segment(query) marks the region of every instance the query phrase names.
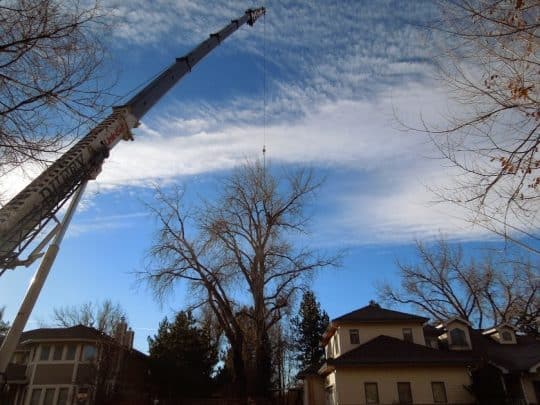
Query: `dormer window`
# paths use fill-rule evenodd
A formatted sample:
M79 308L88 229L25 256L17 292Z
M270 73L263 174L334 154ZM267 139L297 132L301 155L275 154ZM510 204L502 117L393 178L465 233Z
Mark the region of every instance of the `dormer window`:
M358 329L351 329L349 330L350 340L350 344L358 344L360 343L359 338L359 333Z
M451 344L457 346L468 346L468 345L465 332L461 329L459 328L455 328L450 331L450 336Z
M505 342L511 342L513 341L512 336L512 334L507 330L503 330L501 333L501 340Z

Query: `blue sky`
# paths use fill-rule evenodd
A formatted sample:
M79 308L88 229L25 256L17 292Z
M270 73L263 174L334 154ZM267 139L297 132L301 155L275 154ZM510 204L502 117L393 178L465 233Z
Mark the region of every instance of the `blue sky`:
M192 199L211 195L219 186L220 180L233 168L249 159L260 158L264 143L273 169L309 166L326 179L313 210L312 234L306 240L314 248L327 250L348 249L342 269L323 271L313 278L313 287L331 318L361 306L376 296L374 284L382 279L395 280L395 258L412 259L414 239L430 239L442 233L473 248L493 246L493 236L463 220L468 214L455 206L436 204L432 190L450 185L456 173L439 159L425 135L404 130L404 124L416 126L422 117L435 125L443 123L445 115L454 107L437 77L433 57L439 53L434 37L421 27L438 16L432 1L263 1L269 13L252 27L243 26L199 65L147 115L134 133L136 141L117 145L98 179L91 184L29 322L27 329L50 322L53 308L109 298L123 306L136 333L135 347L147 351L146 336L154 333L160 320L191 301L182 286L165 303L157 303L144 285L137 285L134 273L141 268L156 225L142 204L152 198L152 184L184 183ZM248 8L260 5L244 1L213 2L203 1L107 1L102 3L115 9L110 39L109 73L119 79L113 91L122 96L140 85ZM6 305L6 320L13 319L35 267L7 272L0 281L0 305ZM2 181L2 187L12 194L30 180L16 171ZM37 173L37 169L28 166L27 173Z

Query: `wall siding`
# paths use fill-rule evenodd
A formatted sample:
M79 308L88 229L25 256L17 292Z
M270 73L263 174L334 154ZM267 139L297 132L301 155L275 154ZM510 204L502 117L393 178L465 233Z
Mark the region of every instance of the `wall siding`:
M470 404L474 402L473 398L463 386L471 384L465 367L444 367L440 366L428 367L378 367L372 366L359 369L345 368L336 370L336 376L339 405L360 405L365 403L364 382L374 382L378 383L379 399L381 405L398 403L397 382L410 382L414 404L433 404L433 398L431 382L436 381L441 381L445 383L448 403L457 404Z
M402 328L412 328L413 342L421 345L425 345L425 341L422 326L417 323L402 323L382 324L379 323L375 324L343 325L338 328L336 335L339 341L340 355L359 346L359 345L350 345L349 329L359 329L359 335L360 345L381 335L385 335L403 340Z

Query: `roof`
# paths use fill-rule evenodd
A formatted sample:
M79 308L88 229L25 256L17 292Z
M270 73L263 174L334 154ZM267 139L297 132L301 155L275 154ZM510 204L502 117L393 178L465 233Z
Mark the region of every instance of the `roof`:
M427 322L428 318L423 317L416 315L382 308L377 304L369 304L369 305L348 313L332 320L332 322L376 322L399 321L409 321L421 323Z
M352 350L347 352L335 359L328 359L327 364L338 366L343 365L388 364L414 364L423 365L427 364L438 365L465 365L473 363L473 357L471 351L445 351L431 348L385 335L381 335Z
M540 340L532 336L524 336L516 335L516 344L500 344L488 336L483 335L481 330L471 330L471 341L474 353L478 358L487 360L504 369L510 372L527 371L540 363Z
M443 334L445 333L445 331L435 327L435 326L428 324L423 326L424 337L438 337Z
M23 332L20 339L20 343L23 344L29 341L44 340L94 340L111 339L109 336L94 328L81 325L64 328L41 328Z

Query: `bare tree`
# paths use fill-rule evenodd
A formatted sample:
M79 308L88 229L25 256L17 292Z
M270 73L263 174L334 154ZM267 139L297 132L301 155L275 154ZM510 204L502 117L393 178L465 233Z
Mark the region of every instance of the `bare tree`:
M478 328L495 326L503 322L509 323L524 331L538 333L540 310L540 273L537 267L525 260L509 260L505 258L495 261L493 255L480 260L467 259L459 245L451 245L442 239L430 247L420 242L416 244L418 262L414 264L397 262L401 284L400 288L385 282L378 287L380 300L390 304L395 303L412 305L436 320L443 321L455 316L465 319Z
M8 322L3 319L5 310L5 307L0 307L0 336L1 336L5 335L8 331L10 327Z
M59 326L66 327L81 325L92 327L111 336L115 334L117 325L122 321L127 319L126 313L119 304L114 304L108 299L99 304L95 304L90 301L79 306L67 306L54 308L53 322Z
M306 276L323 267L336 264L337 259L319 256L312 251L293 242L293 236L305 233L308 220L304 213L305 205L320 185L309 171L297 171L288 176L275 176L259 162L246 164L224 180L220 195L214 202L204 201L197 210L184 207L182 194L177 187L169 194L158 189L156 205L151 208L160 226L150 250L150 259L144 276L159 297L170 291L179 280L186 280L213 311L231 347L234 373L240 386L246 382L246 369L243 356L247 337L243 320L248 319L254 338L255 362L257 366L257 386L250 389L259 395L265 394L271 379L269 339L268 334L290 307L296 291L302 286Z
M441 59L440 67L454 97L463 107L452 113L448 126L436 128L427 123L426 128L444 157L460 170L462 174L450 190L439 190L443 198L469 208L472 220L506 237L514 231L527 231L536 218L540 200L540 156L539 152L540 134L540 36L540 3L536 0L454 0L440 2L443 20L435 29L448 35L447 55Z
M103 90L100 79L100 70L105 52L99 36L106 28L103 18L103 13L98 4L79 0L6 0L0 3L0 168L4 171L28 161L41 161L51 158L50 153L58 152L82 124L99 112L102 105Z

